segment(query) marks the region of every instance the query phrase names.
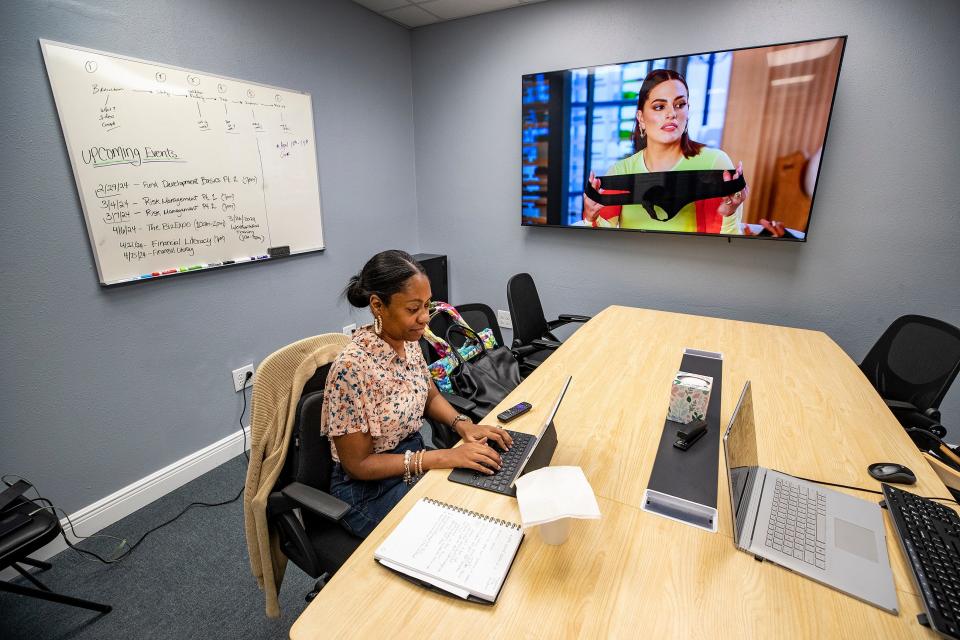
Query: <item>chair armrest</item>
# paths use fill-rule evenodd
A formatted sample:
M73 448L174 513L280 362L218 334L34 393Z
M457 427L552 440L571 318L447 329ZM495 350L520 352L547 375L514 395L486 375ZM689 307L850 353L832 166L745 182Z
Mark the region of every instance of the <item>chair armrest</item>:
M565 314L560 314L558 319L547 322L548 329L552 331L552 330L567 324L570 323L584 323L592 319L588 316Z
M528 355L535 352L539 349L531 345L518 345L514 344L516 345L511 347L511 351L518 360L519 360Z
M885 404L893 411L901 411L920 412L917 406L908 402L884 398Z
M561 342L542 338L539 338L532 341L531 345L539 348L540 349L556 349L563 345Z
M472 413L476 408L476 403L455 394L442 393L442 397L448 401L459 413Z
M319 515L333 521L340 521L350 508L349 504L327 493L301 483L292 483L282 489L281 493L286 497L315 514Z
M511 351L518 360L521 360L527 356L544 349L557 349L562 343L543 339L537 339L527 345L517 346L512 347Z
M931 433L940 438L945 437L947 432L945 427L941 424L922 413L918 412L914 412L900 413L894 412L895 417L906 427L915 427Z

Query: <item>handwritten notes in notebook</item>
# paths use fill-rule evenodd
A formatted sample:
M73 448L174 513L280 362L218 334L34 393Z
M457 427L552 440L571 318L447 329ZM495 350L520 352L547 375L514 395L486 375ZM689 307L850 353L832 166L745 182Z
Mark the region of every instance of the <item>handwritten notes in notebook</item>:
M424 586L435 587L463 598L493 603L497 597L524 535L518 525L427 498L421 498L375 552L375 559L385 566L401 573Z

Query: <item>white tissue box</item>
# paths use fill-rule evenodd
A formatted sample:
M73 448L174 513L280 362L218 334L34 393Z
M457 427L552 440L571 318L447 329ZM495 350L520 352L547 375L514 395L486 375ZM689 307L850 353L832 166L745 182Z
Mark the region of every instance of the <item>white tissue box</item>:
M695 420L705 419L712 387L712 377L680 371L676 374L671 387L670 400L667 418L672 421L687 424Z

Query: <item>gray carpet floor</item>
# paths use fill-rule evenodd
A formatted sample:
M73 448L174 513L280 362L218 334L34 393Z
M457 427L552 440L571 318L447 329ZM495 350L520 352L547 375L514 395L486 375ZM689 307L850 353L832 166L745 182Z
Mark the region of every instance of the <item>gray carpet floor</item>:
M194 507L173 523L153 533L119 564L107 565L83 557L69 549L50 559L53 569L35 575L53 591L113 605L113 611L104 615L88 610L0 592L0 635L4 640L29 639L85 640L123 638L286 638L295 619L306 606L304 599L315 581L290 563L280 593L281 619L268 619L264 613L264 600L249 567L243 530L242 499L218 508ZM100 532L135 542L146 531L178 514L190 501L220 502L235 496L244 483L246 460L241 455ZM90 539L79 545L107 557L115 552L117 541L106 539Z

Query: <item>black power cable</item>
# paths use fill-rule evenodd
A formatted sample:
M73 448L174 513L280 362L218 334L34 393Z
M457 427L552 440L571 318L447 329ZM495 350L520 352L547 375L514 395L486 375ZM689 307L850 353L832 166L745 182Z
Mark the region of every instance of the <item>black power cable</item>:
M247 406L246 384L253 376L252 372L248 371L245 376L244 385L241 389L243 397L243 407L239 421L240 427L243 437L243 453L249 464L249 454L247 448L247 444L246 432L243 423L243 419Z
M789 474L794 478L805 481L818 484L831 486L849 489L857 491L873 493L874 494L883 495L882 491L829 482L813 479L803 477L792 474ZM952 498L947 498L928 496L918 496L926 499L960 503L956 500Z
M42 496L37 488L28 480L15 474L7 474L0 478L4 484L10 485L5 481L9 475L28 482L37 494L36 502L46 503L46 506L41 506L38 510L48 509L56 516L59 511L66 520L74 538L81 539L87 539L99 537L110 538L120 541L118 549L126 545L127 549L119 555L113 558L107 559L92 551L81 549L72 543L62 526L59 531L68 547L82 556L89 556L105 564L114 564L129 556L150 534L172 523L194 507L217 507L233 503L241 497L244 491L243 486L236 496L228 500L214 503L202 502L191 502L174 517L148 530L132 545L128 544L126 540L105 534L95 534L91 536L82 536L78 535L68 514L61 508L55 506L52 501ZM243 395L244 402L240 418L240 426L243 437L243 449L244 455L249 463L246 433L243 423L247 405L246 396L246 383L254 374L248 371L244 382Z

